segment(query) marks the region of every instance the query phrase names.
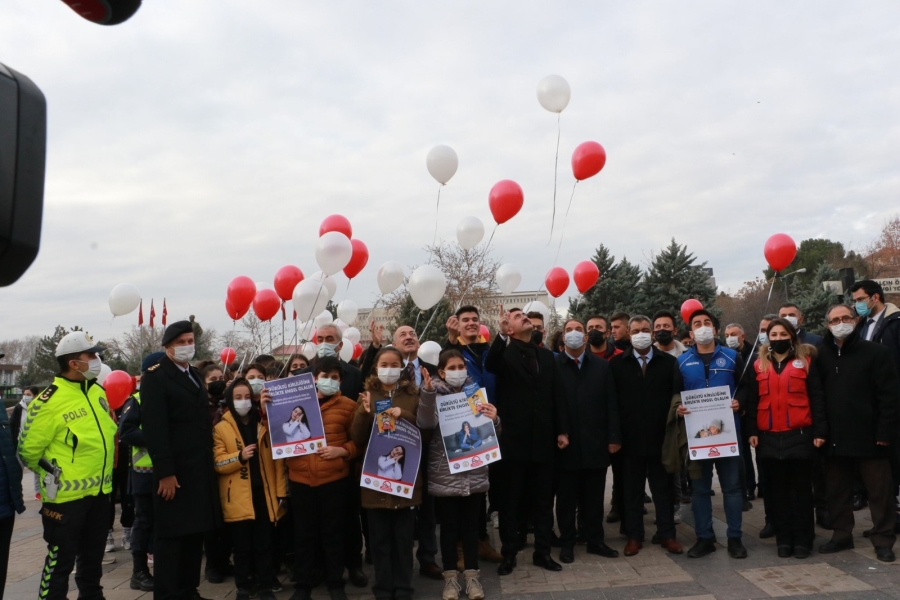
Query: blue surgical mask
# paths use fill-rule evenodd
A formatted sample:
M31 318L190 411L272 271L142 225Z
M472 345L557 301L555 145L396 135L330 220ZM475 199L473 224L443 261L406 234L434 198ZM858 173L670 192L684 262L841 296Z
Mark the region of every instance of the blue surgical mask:
M336 349L339 344L335 344L324 342L317 345L317 355L322 358L327 357L332 357L337 356Z
M871 309L868 307L868 303L860 301L855 303L855 309L857 314L861 317L867 317L871 313Z
M759 333L758 336L758 343L759 345L763 345L768 344L768 337L766 333Z
M340 389L340 381L325 377L323 377L316 380L316 384L318 391L322 393L326 397L330 397L336 394Z

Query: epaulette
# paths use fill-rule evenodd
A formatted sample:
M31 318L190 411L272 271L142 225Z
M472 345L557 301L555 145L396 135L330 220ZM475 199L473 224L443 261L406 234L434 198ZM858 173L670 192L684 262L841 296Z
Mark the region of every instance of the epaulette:
M159 368L160 367L160 363L156 363L147 369L147 372L152 372Z
M45 402L50 399L51 396L58 390L58 386L54 384L50 384L38 398L41 401Z

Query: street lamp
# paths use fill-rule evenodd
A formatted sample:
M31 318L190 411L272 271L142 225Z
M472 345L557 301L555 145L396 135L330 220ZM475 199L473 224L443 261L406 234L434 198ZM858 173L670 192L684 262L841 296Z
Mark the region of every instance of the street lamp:
M798 274L806 273L807 269L806 268L802 268L781 276L784 284L785 294L785 298L786 302L789 301L789 298L787 282L787 277Z

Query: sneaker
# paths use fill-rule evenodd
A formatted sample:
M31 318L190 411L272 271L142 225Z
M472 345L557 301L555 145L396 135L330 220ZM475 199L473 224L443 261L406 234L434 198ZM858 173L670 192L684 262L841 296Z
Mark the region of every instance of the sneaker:
M459 593L461 589L458 579L458 571L444 571L442 575L445 582L445 586L442 593L442 600L459 600Z
M499 515L497 512L493 512L491 516L491 521L493 529L499 529Z
M115 546L113 534L113 530L111 528L108 533L107 541L106 543L105 552L108 553L115 551Z
M747 557L747 552L740 538L728 538L727 546L729 557L737 559L742 559Z
M147 556L147 563L148 567L153 567L154 563L154 558L152 553L148 553Z
M125 550L131 550L131 534L132 528L123 528L122 547Z
M480 570L466 570L464 573L466 583L466 587L465 591L469 600L484 600L484 592L479 579Z
M105 565L114 564L117 562L117 558L114 556L108 556L104 555L103 560L102 558L101 564Z
M674 523L677 525L682 523L682 521L680 505L675 505L673 515L674 519Z

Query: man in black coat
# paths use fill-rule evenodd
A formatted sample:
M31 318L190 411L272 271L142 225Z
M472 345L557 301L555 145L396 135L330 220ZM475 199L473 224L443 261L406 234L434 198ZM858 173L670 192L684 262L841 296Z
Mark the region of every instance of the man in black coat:
M794 327L801 343L816 346L820 345L823 341L822 336L808 332L802 328L805 321L803 313L797 305L792 303L786 303L779 308L778 316L789 321Z
M894 559L894 501L889 460L890 446L898 440L896 432L900 413L900 385L890 352L886 347L860 339L856 314L844 304L829 308L826 319L829 330L818 352L818 368L823 384L829 431L825 446L826 456L824 465L833 535L831 540L820 547L820 553L831 553L853 547L852 531L854 522L852 506L854 472L858 473L867 491L873 526L870 537L879 560L891 563Z
M190 321L179 321L168 326L162 340L165 356L143 374L141 382L141 420L147 446L152 460L155 485L154 510L156 532L154 546L154 597L158 600L200 598L197 589L199 584L204 533L217 526L220 519L217 476L214 471L212 425L208 410L208 394L200 372L189 364L194 355L194 335Z
M492 344L485 362L486 369L497 376L497 392L496 405L503 421L503 433L500 438L502 487L505 497L499 510L503 560L498 569L499 575L509 575L515 567L523 529L522 517L527 508L527 500L532 499L535 505L535 540L534 565L558 572L562 567L550 557L550 535L553 523L553 466L555 449L568 447L568 424L563 385L553 353L532 343L533 324L521 310L516 308L504 314L500 320L500 333Z
M656 511L657 533L652 538L670 553L680 554L684 551L676 538L674 515L675 492L673 477L664 469L662 461L662 447L670 407L673 399L684 387L676 358L653 347L651 319L642 315L631 316L628 325L633 350L612 359L610 366L615 386L622 432L623 477L624 481L624 524L628 540L624 552L626 556L636 555L641 549L644 540L643 503L645 481L648 479Z
M621 441L618 407L615 388L609 363L591 352L586 352L588 340L583 323L576 319L568 319L564 327L564 351L556 356L563 387L564 400L569 421L569 446L556 452L556 507L561 541L560 562L571 564L574 560L576 509L581 498L583 535L587 542L587 552L611 558L618 556L618 552L605 544L603 526L603 500L610 455L620 451Z

